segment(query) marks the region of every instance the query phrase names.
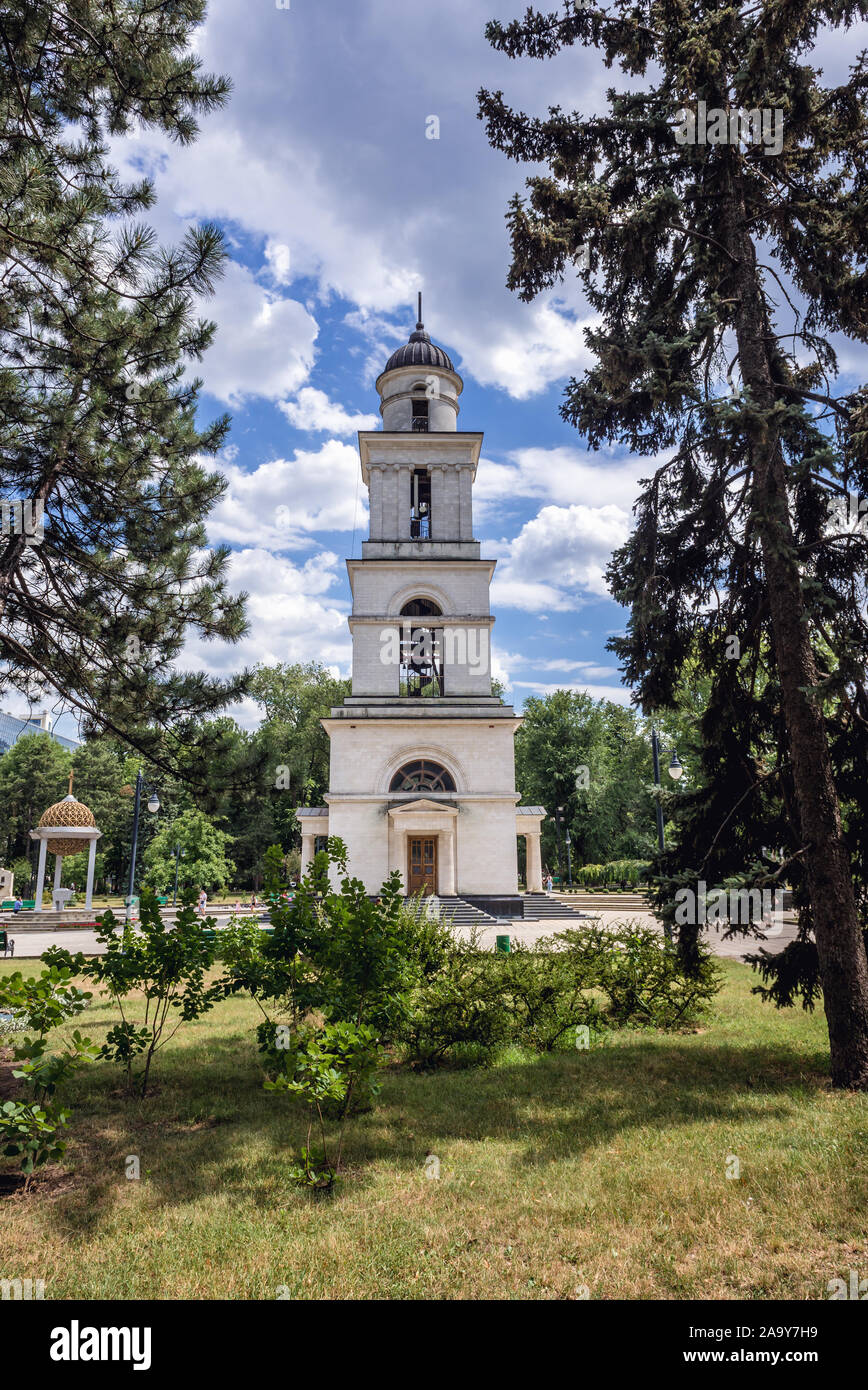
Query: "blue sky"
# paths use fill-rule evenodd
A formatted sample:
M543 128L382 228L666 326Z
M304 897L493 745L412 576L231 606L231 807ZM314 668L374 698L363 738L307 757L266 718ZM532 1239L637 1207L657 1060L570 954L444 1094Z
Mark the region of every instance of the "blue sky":
M423 289L426 328L452 356L465 382L459 428L486 431L475 493L475 528L485 554L499 560L493 588L494 668L519 706L528 695L567 685L627 702L606 639L624 625L626 613L606 595L603 574L610 553L628 535L633 501L654 460L591 452L557 414L565 381L588 365L581 331L590 313L574 281L526 306L504 288L510 256L503 213L529 171L489 148L475 110L478 87L502 88L512 105L543 114L550 104L588 113L603 106L606 85L625 85L595 53L576 48L546 62L511 61L491 50L482 32L488 18L513 18L525 8L515 0L328 0L294 0L283 10L271 0L214 0L196 43L206 68L230 75L235 90L226 108L203 119L199 141L182 149L147 130L115 143L112 156L123 171L151 173L158 199L149 219L163 241L176 242L190 223L215 219L225 232L231 255L226 275L202 311L218 322L218 337L203 362L203 418L229 408L234 420L230 445L217 462L231 486L209 521L210 539L232 545L232 584L249 592L250 635L236 647L190 641L186 662L218 673L258 662L319 660L347 674L350 655L345 557L359 554L368 519L355 442L356 429L379 426L374 381L388 355L414 328L416 291ZM865 38L853 30L824 44L826 76L838 80ZM248 727L260 716L252 705L231 711ZM439 140L425 138L432 116L439 118Z

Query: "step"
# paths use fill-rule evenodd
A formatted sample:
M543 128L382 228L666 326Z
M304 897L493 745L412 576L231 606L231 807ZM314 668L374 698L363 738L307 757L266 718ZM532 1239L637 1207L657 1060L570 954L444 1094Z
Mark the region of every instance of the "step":
M584 911L586 904L579 905L570 901L568 895L560 896L543 893L525 893L523 896L524 920L538 920L574 918L581 920L589 920L589 914Z

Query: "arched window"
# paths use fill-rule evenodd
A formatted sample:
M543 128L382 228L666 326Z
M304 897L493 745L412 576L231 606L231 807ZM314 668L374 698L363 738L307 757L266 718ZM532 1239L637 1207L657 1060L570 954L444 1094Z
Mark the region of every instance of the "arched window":
M455 784L451 774L441 765L429 759L419 759L405 765L394 775L390 784L390 791L395 792L425 791L432 792L455 792Z
M402 606L401 615L405 620L402 626L399 688L401 696L420 697L441 697L444 693L442 663L442 630L429 625L430 619L440 616L442 611L435 601L419 596L409 601Z
M418 382L411 388L413 393L412 402L412 432L428 432L429 424L429 404L425 382Z
M440 616L442 611L438 604L431 599L420 597L406 602L401 609L401 616L425 617Z

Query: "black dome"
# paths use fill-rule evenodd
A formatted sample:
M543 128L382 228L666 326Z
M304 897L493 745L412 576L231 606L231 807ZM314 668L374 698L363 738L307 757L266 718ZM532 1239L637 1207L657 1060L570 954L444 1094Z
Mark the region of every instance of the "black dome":
M420 322L406 345L396 350L388 360L383 370L385 372L402 367L434 367L454 371L454 367L450 358L442 348L432 342Z

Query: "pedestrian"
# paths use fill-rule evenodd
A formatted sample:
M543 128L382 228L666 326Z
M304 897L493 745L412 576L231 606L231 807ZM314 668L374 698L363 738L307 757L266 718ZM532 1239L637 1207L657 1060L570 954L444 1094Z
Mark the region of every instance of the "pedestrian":
M22 910L23 902L22 898L18 894L14 901L13 910L16 914Z
M553 879L550 871L546 873L545 884L546 891L550 893L553 888Z
M198 897L198 909L199 915L204 917L207 903L207 895L203 887L200 891Z

